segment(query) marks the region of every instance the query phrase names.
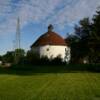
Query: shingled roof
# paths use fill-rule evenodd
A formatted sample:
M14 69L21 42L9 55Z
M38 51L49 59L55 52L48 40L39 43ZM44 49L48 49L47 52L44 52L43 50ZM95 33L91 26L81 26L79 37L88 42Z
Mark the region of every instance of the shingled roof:
M51 45L61 45L66 46L67 45L65 41L61 36L54 32L52 32L53 27L51 26L48 27L48 32L39 37L36 42L32 44L31 48L34 47L38 46Z

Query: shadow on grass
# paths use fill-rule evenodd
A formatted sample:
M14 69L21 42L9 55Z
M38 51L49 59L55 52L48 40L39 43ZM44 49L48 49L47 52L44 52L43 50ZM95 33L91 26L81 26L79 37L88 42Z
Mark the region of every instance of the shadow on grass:
M0 68L0 74L6 74L21 75L35 75L40 74L38 75L42 74L41 75L48 73L70 73L85 72L89 72L100 73L100 65L81 65L77 64L73 65L72 64L68 65L57 65L59 66L55 65L49 66L51 65L44 66L40 66L26 65L14 65L10 68Z

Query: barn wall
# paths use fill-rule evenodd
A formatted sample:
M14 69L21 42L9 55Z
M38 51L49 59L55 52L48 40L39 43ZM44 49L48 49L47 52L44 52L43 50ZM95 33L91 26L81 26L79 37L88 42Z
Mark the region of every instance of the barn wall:
M66 46L53 46L47 45L45 46L44 46L32 48L32 50L40 54L40 57L46 56L50 59L52 59L58 56L60 56L64 62L65 59L66 57L66 62L69 62L70 58L70 48ZM67 53L68 56L65 57L66 53Z

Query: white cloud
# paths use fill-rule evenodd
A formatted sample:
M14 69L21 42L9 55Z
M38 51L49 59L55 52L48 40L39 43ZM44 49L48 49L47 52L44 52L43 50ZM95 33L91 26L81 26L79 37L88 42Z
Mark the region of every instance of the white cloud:
M88 17L89 16L91 17L94 13L97 7L100 6L100 0L19 0L19 2L11 2L14 0L0 0L0 19L1 19L4 21L0 21L1 22L0 27L0 34L5 33L7 33L14 32L16 28L16 20L18 16L20 17L21 21L21 26L23 27L30 22L39 23L44 23L46 25L50 23L56 24L58 27L59 28L63 28L67 25L68 25L72 26L73 24L74 23L78 21L84 17Z
M95 12L97 7L100 6L100 0L0 0L0 43L4 42L1 45L1 49L3 49L4 50L0 50L1 51L3 52L9 50L7 49L12 47L12 39L14 39L13 36L15 34L10 34L16 32L16 26L17 18L20 17L21 23L21 28L23 28L29 24L30 22L38 24L47 26L49 24L53 24L56 26L56 30L57 28L62 30L66 28L66 34L68 28L71 27L81 19L85 17L92 17ZM9 41L9 46L8 44Z
M75 25L73 23L77 22L81 19L85 17L92 17L95 12L97 7L100 6L100 0L74 0L70 1L75 3L74 4L69 2L69 5L67 5L68 1L67 0L65 1L66 5L62 10L61 8L61 12L60 10L56 15L54 15L51 20L50 18L48 21L48 23L54 23L60 27L64 27L67 23L67 25L72 25L70 26Z
M39 23L43 21L41 20L45 20L45 18L49 16L49 15L53 13L53 11L56 7L57 6L60 4L58 3L62 0L43 0L41 3L41 0L20 0L20 1L16 3L12 2L14 0L0 0L0 20L3 15L3 19L6 21L2 21L4 22L0 24L0 34L5 33L9 33L14 31L15 30L16 22L17 17L20 17L21 21L21 26L24 27L24 25L29 24L27 23L32 22Z

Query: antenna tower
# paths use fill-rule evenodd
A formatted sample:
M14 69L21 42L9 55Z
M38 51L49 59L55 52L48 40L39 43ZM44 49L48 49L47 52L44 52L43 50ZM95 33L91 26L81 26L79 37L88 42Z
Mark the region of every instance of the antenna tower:
M16 45L15 49L20 49L20 19L18 17L17 21L17 25L16 32Z
M15 56L15 64L17 64L18 63L20 58L20 54L19 49L20 51L20 19L18 17L17 22L16 32L15 45L15 54L14 52Z

